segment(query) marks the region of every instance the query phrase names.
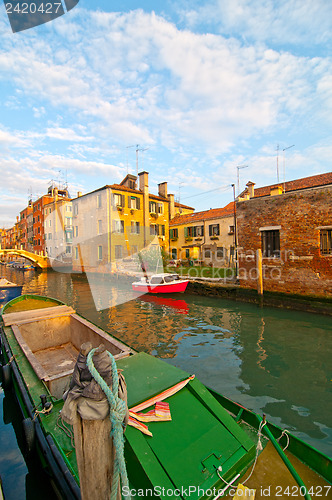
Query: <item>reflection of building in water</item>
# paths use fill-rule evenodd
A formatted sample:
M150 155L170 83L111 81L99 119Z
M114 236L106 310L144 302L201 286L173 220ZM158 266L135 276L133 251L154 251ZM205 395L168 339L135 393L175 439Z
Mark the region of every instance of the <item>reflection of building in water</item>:
M139 180L139 187L137 187L137 177L129 174L125 178L120 184L107 185L83 196L79 195L73 202L73 270L108 272L114 263L130 257L155 240L162 249L168 251L169 220L180 210L188 213L194 209L174 202L174 195L167 193L167 182L159 184L159 194L155 195L149 193L148 178L148 172L142 172L138 174Z
M330 343L330 331L329 318L319 318L320 326L315 326L315 318L294 322L295 318L288 319L292 313L277 310L267 313L263 316L255 315L247 315L243 322L239 336L239 348L236 353L241 360L241 376L244 386L248 388L245 393L253 398L253 405L257 401L260 406L256 411L263 411L287 424L299 428L298 419L305 419L305 412L310 412L308 423L302 422L300 428L308 426L306 432L311 435L323 437L318 428L311 423L318 422L323 425L331 426L332 403L329 394L329 387L330 353L327 347ZM313 391L307 388L314 386L315 401L313 399Z

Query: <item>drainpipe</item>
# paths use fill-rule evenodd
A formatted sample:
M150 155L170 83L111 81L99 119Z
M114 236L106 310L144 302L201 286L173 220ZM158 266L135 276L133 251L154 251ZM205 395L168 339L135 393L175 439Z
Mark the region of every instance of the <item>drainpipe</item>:
M238 258L237 243L238 245L237 238L237 228L236 209L235 189L235 184L230 185L233 187L233 196L234 204L233 208L234 220L234 245L235 263L236 279L238 279Z

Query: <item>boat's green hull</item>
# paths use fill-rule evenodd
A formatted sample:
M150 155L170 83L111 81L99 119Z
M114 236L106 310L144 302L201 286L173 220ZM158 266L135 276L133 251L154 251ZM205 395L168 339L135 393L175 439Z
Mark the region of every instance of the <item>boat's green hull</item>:
M144 436L136 428L128 427L125 434L125 454L131 490L137 497L156 497L167 498L171 496L194 499L214 498L215 492L223 488L225 484L244 472L252 462L256 451L257 431L260 420L259 416L204 386L197 380L192 380L179 392L168 399L172 416L172 422L154 422L148 425L154 437ZM1 335L2 343L2 363L7 367L6 382L9 386L8 374L13 385L24 419L35 419L36 433L35 448L41 459L42 464L52 476L62 497L73 499L80 498L78 471L75 452L70 436L59 427L58 417L63 404L62 400L53 398L44 382L39 379L22 350L11 327L2 325ZM143 353L136 353L118 361L118 367L122 369L127 382L128 394L128 406L132 407L187 378L188 374L163 361ZM288 451L323 477L328 483L332 483L332 460L296 437L289 435ZM24 309L27 296L22 296L8 303L3 309L2 314ZM59 301L33 296L33 308L63 305ZM41 394L46 394L53 407L51 414L36 413L41 407ZM279 438L283 430L269 423L268 428L273 438Z

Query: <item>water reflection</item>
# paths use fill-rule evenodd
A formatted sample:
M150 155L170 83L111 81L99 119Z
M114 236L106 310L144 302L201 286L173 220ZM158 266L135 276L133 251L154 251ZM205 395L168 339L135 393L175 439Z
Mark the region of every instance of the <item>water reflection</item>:
M294 431L301 437L329 455L332 454L331 418L332 412L330 363L332 347L331 342L331 318L312 314L268 308L214 298L193 296L186 294L176 297L143 296L109 309L97 311L93 299L88 282L83 275L70 275L53 272L31 274L27 277L18 271L6 270L6 278L24 285L23 292L32 292L55 297L73 306L78 312L136 349L145 351L160 357L190 373L195 373L198 378L211 387L257 412L266 413L271 420ZM111 294L122 293L117 288L107 290Z

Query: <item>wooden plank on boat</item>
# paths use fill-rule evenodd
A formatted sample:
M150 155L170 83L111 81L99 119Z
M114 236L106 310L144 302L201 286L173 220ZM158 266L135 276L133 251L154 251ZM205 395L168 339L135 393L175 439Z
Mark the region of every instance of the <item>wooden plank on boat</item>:
M75 319L81 324L86 326L90 330L98 334L100 337L101 343L104 338L106 342L110 342L119 349L120 352L119 355L115 355L115 358L118 359L123 356L127 356L135 352L128 346L127 346L114 337L107 333L103 330L89 321L75 313L71 316ZM84 340L87 341L87 339Z
M12 330L17 340L27 359L37 375L40 380L44 380L47 376L46 372L42 366L36 358L22 336L19 329L17 325L13 325Z
M3 314L3 320L5 326L9 326L14 324L19 325L41 320L59 317L60 316L67 316L75 313L75 310L71 307L64 305L52 307L12 313Z

